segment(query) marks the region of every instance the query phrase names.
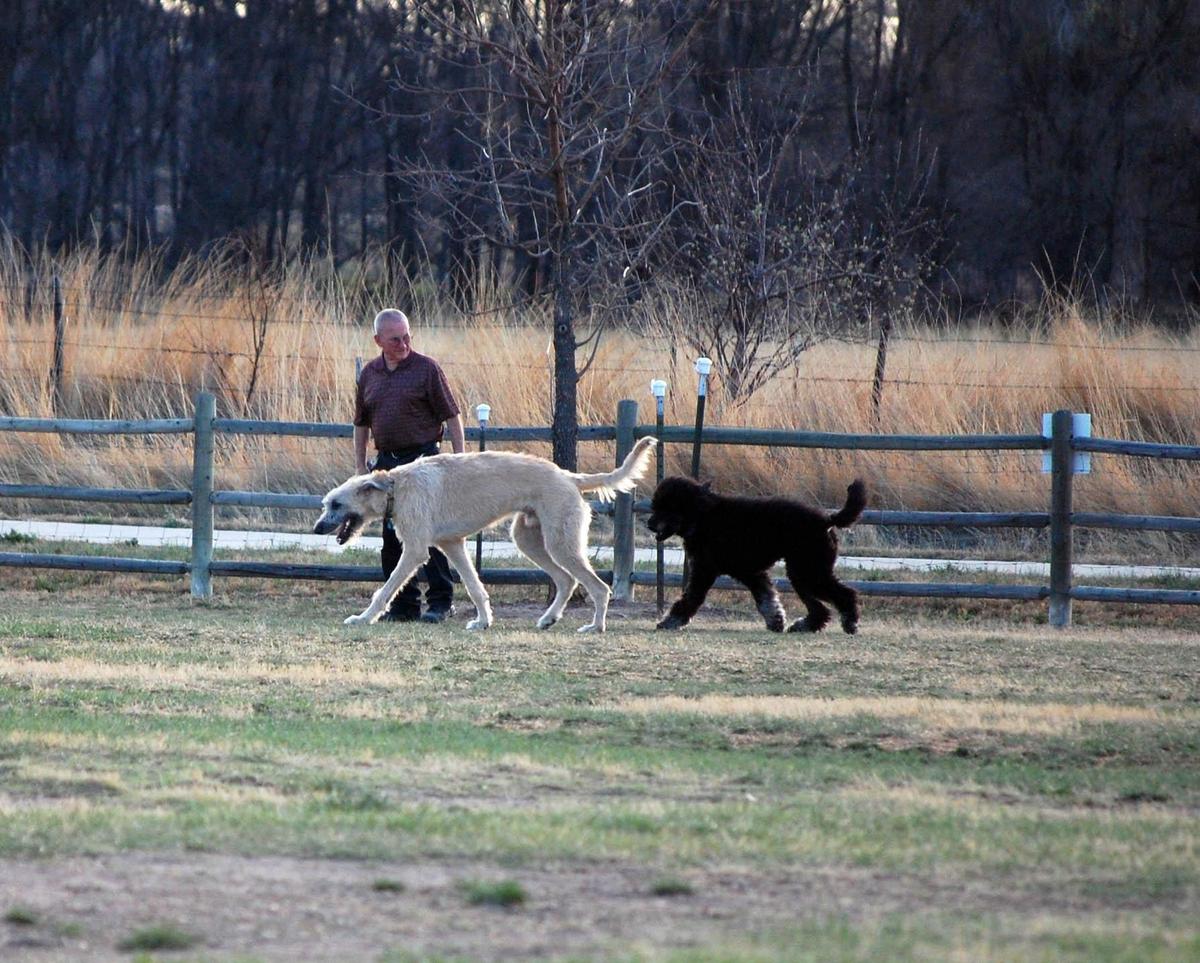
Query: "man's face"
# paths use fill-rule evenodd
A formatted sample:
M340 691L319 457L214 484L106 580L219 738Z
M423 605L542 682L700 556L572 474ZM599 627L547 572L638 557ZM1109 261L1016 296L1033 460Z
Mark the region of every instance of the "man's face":
M406 359L411 353L411 334L407 322L401 321L388 321L381 324L379 333L374 336L375 343L381 348L385 360L389 367L393 367Z

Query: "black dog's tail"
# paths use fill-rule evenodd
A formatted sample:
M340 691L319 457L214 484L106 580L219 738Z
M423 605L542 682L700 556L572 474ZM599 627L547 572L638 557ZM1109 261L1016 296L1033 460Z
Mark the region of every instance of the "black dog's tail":
M847 498L845 504L841 510L830 516L829 523L831 527L846 528L852 525L858 519L865 507L867 502L865 483L860 479L856 479L847 487Z

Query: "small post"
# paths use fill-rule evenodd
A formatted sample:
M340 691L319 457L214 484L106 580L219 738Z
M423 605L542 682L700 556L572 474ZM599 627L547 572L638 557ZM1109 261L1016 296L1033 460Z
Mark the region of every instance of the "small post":
M699 475L701 444L701 435L703 426L707 389L708 376L711 370L712 364L711 360L706 357L699 357L695 363L695 369L698 375L697 401L691 470L691 474L694 479L698 479Z
M1055 627L1065 627L1071 625L1072 607L1071 597L1073 541L1071 521L1072 511L1073 457L1072 455L1073 415L1069 410L1058 410L1052 415L1051 454L1050 570L1049 624Z
M193 478L192 484L191 593L193 598L211 598L211 566L213 550L213 506L212 501L213 479L215 396L209 392L201 392L196 396L194 433Z
M476 416L480 427L479 444L479 452L486 451L486 429L490 414L490 405L481 402L476 408ZM482 558L482 530L476 534L475 563L476 572L480 571Z
M656 437L660 440L656 450L656 481L660 484L664 476L664 459L661 441L664 423L664 401L667 388L667 381L655 378L650 384L650 391L655 399L656 409ZM665 607L664 550L662 542L656 539L656 597L657 611L660 617Z
M617 494L614 506L614 553L612 585L614 601L629 601L633 599L633 586L631 578L634 565L633 524L633 493ZM616 464L620 464L633 448L638 408L637 402L632 400L621 400L618 404L616 431Z
M53 305L54 339L52 368L50 374L50 385L52 396L53 411L57 415L62 413L62 385L64 370L65 321L60 279L56 272L52 279L52 299Z

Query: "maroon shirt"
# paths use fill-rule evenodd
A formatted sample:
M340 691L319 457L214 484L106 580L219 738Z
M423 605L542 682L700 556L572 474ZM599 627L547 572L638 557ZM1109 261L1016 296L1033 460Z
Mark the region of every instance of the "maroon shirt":
M442 440L444 422L460 412L441 367L432 359L414 351L393 370L389 371L382 355L363 367L357 387L353 425L369 428L376 448L381 451L392 451L415 447Z

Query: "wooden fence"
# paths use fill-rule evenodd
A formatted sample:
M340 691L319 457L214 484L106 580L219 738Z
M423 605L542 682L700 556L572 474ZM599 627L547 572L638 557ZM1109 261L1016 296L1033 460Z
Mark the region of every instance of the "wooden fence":
M1075 512L1072 506L1072 460L1077 452L1200 461L1200 447L1073 436L1070 411L1055 412L1050 439L1039 435L983 435L947 436L843 434L721 427L702 429L701 444L891 451L1050 451L1052 496L1046 512L947 512L867 510L860 523L881 526L935 526L951 528L1028 528L1049 530L1050 578L1046 585L921 582L849 581L863 595L916 597L1047 600L1051 625L1070 625L1072 600L1200 605L1200 591L1074 585L1072 574L1073 529L1102 528L1200 534L1200 518ZM149 504L190 504L192 525L190 561L0 552L0 566L190 575L193 596L209 597L214 576L367 581L379 581L378 567L216 560L212 552L214 509L219 505L314 510L320 508L321 495L221 490L214 487L214 443L216 435L260 435L350 438L352 426L217 418L213 395L201 392L192 418L135 421L50 419L0 417L0 431L88 434L138 434L189 433L193 435L193 480L189 490L106 489L0 483L0 497ZM610 509L614 519L614 569L599 574L613 585L615 599L630 598L634 586L657 584L658 574L634 571L633 515L649 506L622 494ZM695 444L695 427L639 425L637 402L621 401L615 425L580 427L580 441L616 441L616 462L622 460L638 438L656 434L664 444ZM481 579L491 584L528 584L550 580L536 569L483 569ZM550 429L526 427L488 428L487 441L550 441ZM468 440L479 441L480 429L467 429ZM680 584L681 575L667 574L666 584ZM723 578L717 586L734 584Z

